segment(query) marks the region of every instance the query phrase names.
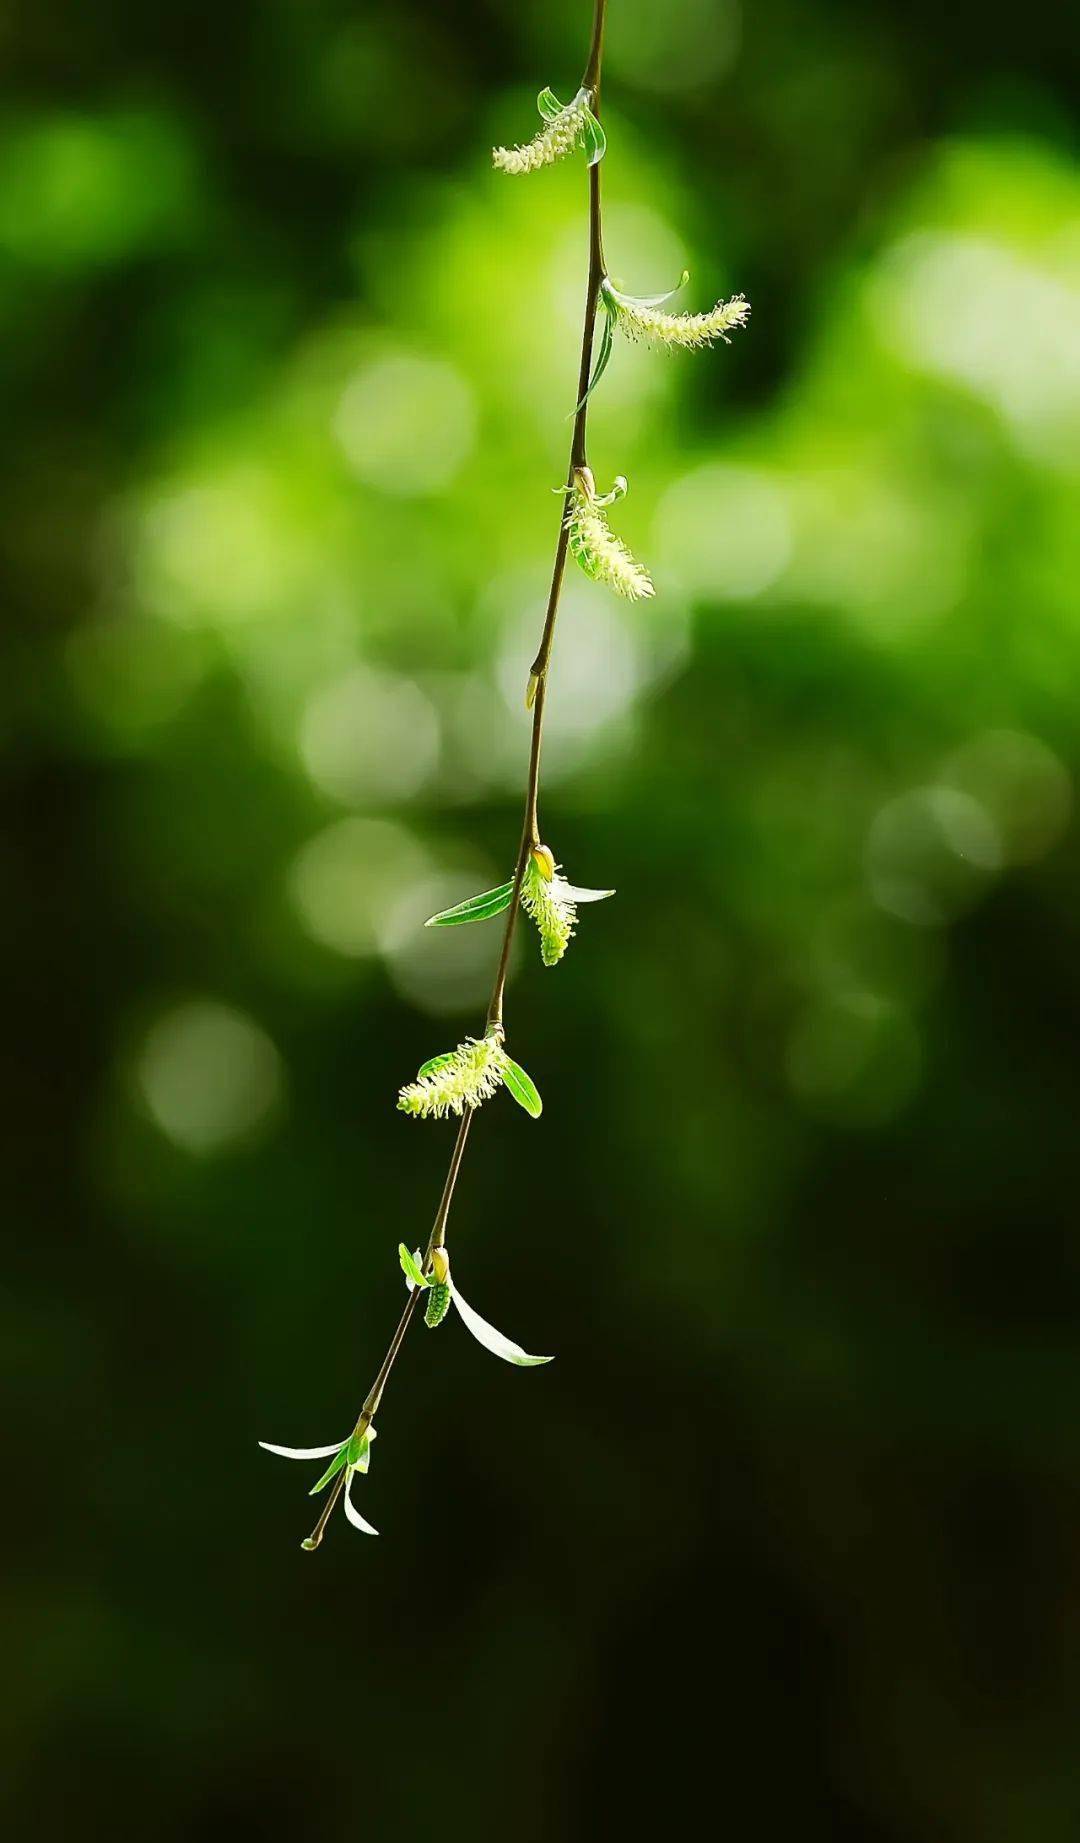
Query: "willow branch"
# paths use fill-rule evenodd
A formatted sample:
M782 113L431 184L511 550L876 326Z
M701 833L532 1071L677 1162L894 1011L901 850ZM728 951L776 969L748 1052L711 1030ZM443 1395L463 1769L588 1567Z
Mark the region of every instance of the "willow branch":
M548 673L564 575L569 540L562 515L540 643L531 668L529 687L532 709L532 728L522 830L498 962L484 1029L502 1029L505 987L522 886L532 847L541 843L538 815L539 784ZM589 263L578 374L578 386L566 485L569 491L576 470L587 465L586 448L589 382L592 369L594 331L601 283L604 277L600 180L600 161L589 167ZM420 1288L411 1292L354 1428L354 1435L361 1435L372 1423L420 1299ZM423 1270L430 1271L432 1252L444 1244L446 1227L472 1119L472 1110L465 1108L457 1133L445 1183L425 1252ZM607 0L594 0L592 35L581 87L589 92L591 110L599 118L602 53ZM344 1484L343 1472L304 1548L317 1549Z

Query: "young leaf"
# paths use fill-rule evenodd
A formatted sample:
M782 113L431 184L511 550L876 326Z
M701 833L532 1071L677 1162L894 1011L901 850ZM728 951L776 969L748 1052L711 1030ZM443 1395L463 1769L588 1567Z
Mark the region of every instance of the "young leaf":
M605 314L604 325L589 384L583 396L571 414L576 415L583 405L593 393L607 367L613 348L614 309L604 296L603 303Z
M596 902L609 898L615 894L616 890L596 890L582 888L565 883L563 893L567 898L575 903L585 903Z
M552 120L562 112L563 106L558 100L553 91L548 87L541 91L537 98L538 111L545 120Z
M329 1483L346 1464L349 1447L348 1441L340 1449L324 1473L310 1490L309 1495L316 1495Z
M348 1520L355 1527L368 1534L377 1535L377 1530L361 1516L352 1503L351 1492L354 1478L354 1474L350 1471L347 1482L344 1497L344 1509Z
M529 1355L518 1345L503 1335L485 1320L466 1302L455 1286L452 1293L452 1302L471 1334L487 1349L504 1360L518 1366L527 1367L543 1365L551 1361L551 1357Z
M399 1243L398 1251L400 1264L403 1272L413 1287L424 1287L430 1284L423 1274L419 1261L409 1251L404 1243Z
M446 1067L455 1060L456 1051L439 1054L427 1060L419 1069L416 1079L420 1079Z
M507 1057L502 1073L502 1080L517 1103L534 1118L538 1118L542 1111L542 1101L537 1089L526 1071L519 1065Z
M600 122L588 107L584 112L583 135L583 144L587 157L587 165L591 167L598 164L605 154L607 145L606 134Z
M676 295L689 282L689 270L684 269L677 285L673 289L660 294L647 297L635 297L615 289L607 277L602 285L602 291L606 299L610 297L636 307L650 308L662 306Z
M493 917L501 913L509 906L513 888L513 878L502 885L474 896L429 918L424 926L452 926Z
M376 1435L376 1428L368 1427L359 1436L354 1432L348 1444L346 1459L348 1465L364 1474L368 1472L370 1461L370 1446Z
M313 1448L299 1449L260 1441L258 1446L274 1455L302 1461L325 1458L336 1453L345 1443L334 1443Z

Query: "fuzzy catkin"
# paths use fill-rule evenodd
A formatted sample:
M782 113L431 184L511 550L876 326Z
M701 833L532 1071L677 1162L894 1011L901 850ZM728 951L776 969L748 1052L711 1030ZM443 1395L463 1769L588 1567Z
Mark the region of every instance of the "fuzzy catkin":
M543 166L553 164L581 145L588 113L588 103L584 93L580 93L542 128L530 142L510 148L496 147L493 151L493 164L499 170L514 175L529 173Z
M602 509L576 480L570 492L565 522L571 551L579 565L590 578L604 583L625 599L633 601L654 595L654 586L646 570L638 564L626 546L611 532Z
M688 314L669 313L660 308L640 304L610 291L606 298L611 302L616 326L628 339L664 345L670 348L701 348L721 339L728 343L728 333L746 324L750 311L750 304L741 294L726 302L719 302L708 313Z
M401 1088L397 1103L398 1109L415 1117L443 1117L451 1113L460 1117L466 1108L474 1109L496 1092L502 1081L507 1058L497 1035L480 1039L468 1039L446 1058L442 1065Z
M546 880L534 862L530 862L522 885L521 896L522 906L536 924L540 936L542 961L547 968L556 965L563 955L574 933L577 916L576 905L566 893L568 887L564 879L556 874Z

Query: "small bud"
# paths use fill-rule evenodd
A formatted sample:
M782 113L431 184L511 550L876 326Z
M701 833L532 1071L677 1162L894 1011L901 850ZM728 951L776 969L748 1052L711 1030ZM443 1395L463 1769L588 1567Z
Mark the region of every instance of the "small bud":
M531 672L529 678L525 698L525 706L527 710L533 707L540 682L539 674Z
M542 844L532 847L531 855L539 873L548 883L554 879L556 867L554 858L550 848Z
M320 1545L321 1538L317 1540L310 1536L302 1540L300 1547L306 1552L315 1552Z
M445 1247L438 1247L433 1250L431 1258L431 1271L437 1284L445 1284L449 1276L449 1262Z

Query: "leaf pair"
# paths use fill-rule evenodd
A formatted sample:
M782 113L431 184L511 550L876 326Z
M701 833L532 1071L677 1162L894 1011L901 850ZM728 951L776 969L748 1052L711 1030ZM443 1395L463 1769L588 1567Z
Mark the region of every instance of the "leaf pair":
M377 1436L375 1426L366 1426L362 1431L354 1430L346 1441L307 1449L298 1449L260 1441L259 1445L271 1454L301 1461L331 1458L331 1463L308 1494L317 1495L344 1469L346 1473L343 1503L346 1516L353 1525L365 1533L377 1535L375 1528L363 1518L352 1502L352 1485L356 1475L366 1475L369 1469L371 1444ZM300 1545L307 1550L317 1547L318 1538L308 1538Z
M607 141L605 130L589 105L590 92L581 89L570 106L580 103L582 107L582 143L588 167L596 166L606 153ZM550 88L544 88L537 97L537 108L542 117L549 122L556 120L564 111L564 107Z

